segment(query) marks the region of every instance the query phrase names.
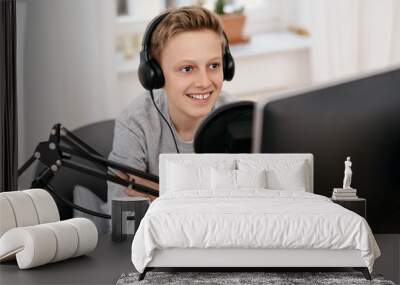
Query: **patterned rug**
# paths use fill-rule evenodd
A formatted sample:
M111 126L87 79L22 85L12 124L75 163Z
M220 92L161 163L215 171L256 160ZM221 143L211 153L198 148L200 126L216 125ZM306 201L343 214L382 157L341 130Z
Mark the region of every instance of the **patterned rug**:
M211 284L215 285L219 284L228 285L264 284L273 285L322 284L334 285L359 284L364 284L395 285L393 281L384 280L382 276L372 274L373 281L366 280L361 272L151 272L147 273L144 280L138 281L139 273L132 273L122 274L116 285L153 284L161 285L166 284L178 285L195 284Z

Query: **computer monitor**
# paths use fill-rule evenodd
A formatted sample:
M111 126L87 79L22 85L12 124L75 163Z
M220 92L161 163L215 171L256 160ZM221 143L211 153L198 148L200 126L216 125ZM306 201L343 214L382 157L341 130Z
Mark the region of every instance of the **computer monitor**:
M367 199L367 220L375 233L383 233L400 234L400 66L333 83L298 91L283 93L264 100L257 105L255 113L253 131L253 152L268 153L314 153L314 193L330 197L334 187L342 187L344 172L344 162L347 156L351 156L353 173L351 186L357 189L359 196Z

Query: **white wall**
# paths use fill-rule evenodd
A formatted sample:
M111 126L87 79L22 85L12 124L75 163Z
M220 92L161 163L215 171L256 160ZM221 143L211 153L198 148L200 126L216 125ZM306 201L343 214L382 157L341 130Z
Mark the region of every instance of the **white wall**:
M316 83L333 80L347 76L379 69L400 63L400 2L396 0L384 0L380 1L370 0L353 0L319 1L315 0L311 2L303 1L311 8L312 57L313 81Z
M18 84L19 110L20 115L19 128L24 131L20 134L20 145L19 156L20 164L30 156L39 141L47 140L51 126L58 122L71 129L96 121L113 117L115 105L113 97L115 80L114 63L114 31L115 9L113 0L18 0L17 12L18 16L18 31L24 31L23 37L18 36L18 55L20 59Z

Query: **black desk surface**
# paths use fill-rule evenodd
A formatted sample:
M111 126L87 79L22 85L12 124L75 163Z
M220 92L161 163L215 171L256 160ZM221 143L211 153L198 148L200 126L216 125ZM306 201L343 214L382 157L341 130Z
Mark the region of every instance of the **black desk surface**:
M0 285L13 284L115 284L122 273L135 271L130 257L132 237L123 242L118 243L111 241L111 236L99 236L98 245L94 251L86 255L54 263L47 264L39 267L23 270L19 270L16 261L8 262L0 264Z

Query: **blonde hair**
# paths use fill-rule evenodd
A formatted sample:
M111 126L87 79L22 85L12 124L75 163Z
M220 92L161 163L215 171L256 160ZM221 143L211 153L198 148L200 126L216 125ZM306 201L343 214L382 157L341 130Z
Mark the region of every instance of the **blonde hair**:
M223 34L223 28L218 16L209 10L200 6L188 6L170 10L166 12L167 14L157 26L152 35L150 42L150 51L151 57L156 59L159 63L162 50L171 38L180 33L190 31L197 31L206 29L214 31L220 36L222 44L222 50L224 49L226 44L224 35Z

